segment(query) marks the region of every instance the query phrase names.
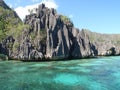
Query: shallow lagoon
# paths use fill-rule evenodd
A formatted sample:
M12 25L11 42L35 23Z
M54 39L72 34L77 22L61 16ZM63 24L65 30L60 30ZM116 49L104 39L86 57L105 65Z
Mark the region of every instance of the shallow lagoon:
M117 56L113 57L105 57L90 59L73 60L69 61L61 61L43 62L29 62L9 61L0 61L0 90L119 90L120 88L120 56Z

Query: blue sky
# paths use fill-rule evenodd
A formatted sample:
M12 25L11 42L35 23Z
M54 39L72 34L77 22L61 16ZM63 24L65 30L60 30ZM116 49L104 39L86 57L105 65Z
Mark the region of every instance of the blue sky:
M74 24L74 26L80 29L84 28L87 29L92 30L90 31L101 33L120 34L120 0L4 0L8 5L12 7L18 12L22 19L26 13L27 12L25 8L31 8L36 6L42 2L46 3L47 6L51 8L51 7L57 9L58 13L65 15L70 17Z

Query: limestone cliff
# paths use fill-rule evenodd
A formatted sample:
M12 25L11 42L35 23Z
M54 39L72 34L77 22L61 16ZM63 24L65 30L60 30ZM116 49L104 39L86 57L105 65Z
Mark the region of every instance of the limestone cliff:
M70 19L65 16L57 14L56 10L54 9L50 9L46 7L45 6L44 4L40 5L39 5L38 9L36 9L36 13L33 13L25 17L25 24L28 24L30 27L31 28L22 32L19 49L17 52L18 57L16 58L25 59L44 59L42 58L49 59L55 59L76 58L80 58L92 56L97 55L97 51L95 47L90 41L88 36L84 31L80 31L74 27L73 23L70 20Z
M70 19L65 16L57 14L57 11L54 9L50 9L44 6L46 5L42 4L35 9L35 13L31 13L31 14L26 16L24 23L24 24L30 26L24 28L16 38L14 35L10 36L3 40L3 41L0 45L1 50L0 53L5 54L6 54L12 59L32 60L54 59L69 59L78 58L93 57L101 55L119 55L120 53L120 46L119 39L120 35L110 35L100 34L88 31L89 30L80 30L74 27L73 23L70 20ZM1 48L3 46L7 46L7 45L10 47L9 45L11 45L11 49L5 48L7 47ZM10 44L8 45L9 42ZM8 52L3 52L6 51Z

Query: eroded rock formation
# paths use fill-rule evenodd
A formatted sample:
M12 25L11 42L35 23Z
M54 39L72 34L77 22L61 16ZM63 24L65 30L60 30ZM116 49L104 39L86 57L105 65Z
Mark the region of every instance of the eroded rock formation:
M10 58L14 59L31 60L53 59L68 59L77 58L94 57L100 55L116 55L120 54L120 46L118 38L116 41L117 36L118 37L120 37L120 35L107 35L95 33L85 30L80 30L74 27L73 23L70 20L70 19L65 16L57 14L57 11L54 9L50 9L44 6L46 5L42 4L37 7L39 8L35 9L35 11L37 13L30 13L32 14L26 16L24 23L30 26L28 27L30 28L25 28L17 38L15 38L11 36L5 39L0 45L0 53L5 54L7 54ZM8 42L11 46L11 49L8 47L7 46ZM108 39L105 39L109 37L109 41Z

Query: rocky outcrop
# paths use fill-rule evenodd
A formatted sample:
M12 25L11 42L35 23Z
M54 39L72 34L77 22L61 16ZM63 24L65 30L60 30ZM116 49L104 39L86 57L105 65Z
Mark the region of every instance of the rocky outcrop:
M26 16L25 23L25 24L29 24L31 28L29 31L29 34L26 36L31 36L29 35L34 34L36 35L33 40L33 37L29 37L29 41L31 41L32 45L38 48L35 49L33 46L33 50L37 50L37 52L42 53L44 58L49 59L56 59L75 58L79 58L93 56L97 55L97 51L95 47L90 41L88 37L84 31L80 31L75 28L74 27L73 23L70 20L70 19L65 16L59 15L57 13L55 9L48 9L43 3L42 6L41 4L37 10L36 8L36 13L34 13L30 15ZM29 54L31 53L30 51ZM23 39L22 41L24 41Z
M35 8L35 13L31 13L31 14L26 16L24 23L27 25L29 25L29 28L25 28L17 38L15 38L11 36L5 39L0 45L0 53L6 54L7 55L11 58L13 59L32 60L54 59L67 59L80 58L93 57L101 55L116 55L120 54L119 38L118 40L117 37L120 37L120 35L108 35L100 34L88 31L89 30L82 30L80 31L79 29L75 28L73 24L68 17L61 15L57 14L56 10L47 8L44 4L40 4L36 10ZM105 39L108 38L109 36L109 39Z
M15 40L12 36L8 36L0 45L0 53L4 54L8 56L11 56L12 52L13 45Z
M73 41L77 41L73 44L75 44L74 47L76 49L73 49L72 56L75 57L81 58L88 57L93 57L97 55L98 53L98 52L95 45L92 43L91 42L88 35L83 31L85 30L83 30L79 32L76 38L77 39Z
M99 49L96 45L94 41L93 43L90 39L89 33L86 32L86 30L81 30L81 31L75 28L74 27L73 23L70 20L70 19L65 16L59 15L57 13L55 9L50 9L44 6L46 5L42 4L36 9L36 13L32 13L31 15L26 16L25 23L26 24L30 25L30 29L27 31L27 35L22 35L27 37L31 47L29 48L32 50L27 50L27 55L26 54L22 54L27 56L27 58L25 59L32 59L29 57L32 57L31 54L32 51L36 51L36 52L41 54L42 55L37 54L39 57L39 59L46 58L47 59L61 59L70 58L68 59L75 58L94 57L94 56L101 55L111 54L113 52L108 52L108 50L112 48L112 47L108 49L104 48L104 50ZM104 54L102 54L105 49L106 53ZM20 41L24 41L25 37ZM21 45L21 47L24 47L24 45ZM19 49L22 51L25 49ZM38 59L38 58L33 57L35 58L33 59ZM100 42L99 46L101 44ZM27 46L26 44L25 46Z

